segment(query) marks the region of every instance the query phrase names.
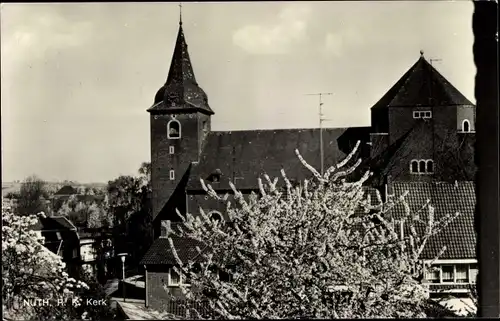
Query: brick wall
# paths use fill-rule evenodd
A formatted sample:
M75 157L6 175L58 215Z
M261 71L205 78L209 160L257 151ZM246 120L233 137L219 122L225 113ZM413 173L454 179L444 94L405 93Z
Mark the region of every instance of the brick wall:
M168 303L172 298L173 295L177 294L174 288L174 294L164 288L167 284L168 276L168 272L158 272L148 271L147 274L147 290L146 288L147 302L148 306L155 310L162 311L168 311Z
M428 130L420 132L418 136L412 135L400 151L397 162L393 164L389 174L396 180L428 181L433 180L447 181L464 180L466 176L460 167L464 167L464 170L470 172L470 164L465 164L471 156L464 156L460 149L467 148L469 149L470 143L466 146L459 141L459 136L457 133L457 106L440 106L432 108L428 107L402 108L392 107L389 111L390 118L389 135L389 143L392 144L412 127L416 122L425 120L413 118L413 111L424 110L432 110L432 118L424 121L429 122ZM412 159L434 159L434 175L415 175L410 173L410 163ZM473 111L467 109L467 113L463 112L464 115ZM468 151L466 154L471 155Z
M210 129L210 116L199 113L190 113L186 114L174 114L150 115L151 139L152 190L152 196L153 216L156 216L171 196L192 161L198 161L202 146L205 132ZM174 118L181 123L181 139L169 139L167 133L168 123ZM173 180L170 179L170 170L174 170L175 176ZM174 148L173 154L170 153L170 147ZM205 122L207 130L202 130Z
M199 311L207 311L208 309L205 302L189 302L185 300L185 297L179 287L170 287L166 286L168 281L168 266L164 265L159 267L152 268L151 266L148 268L146 282L146 286L147 306L152 309L159 311L166 311L181 316L185 316L186 310L184 305L193 306Z
M199 215L199 208L202 207L206 214L212 211L217 211L221 213L226 220L227 218L225 216L226 202L218 201L209 196L205 194L201 194L197 195L188 195L188 211L193 215ZM229 199L234 203L232 195Z
M462 131L463 120L467 119L469 122L471 131L475 131L475 111L476 111L474 106L458 106L457 109L457 131Z

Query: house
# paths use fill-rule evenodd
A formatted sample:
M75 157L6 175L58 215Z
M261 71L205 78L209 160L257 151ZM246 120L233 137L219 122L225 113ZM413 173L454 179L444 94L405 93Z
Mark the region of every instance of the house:
M152 205L155 241L141 263L146 267L146 304L164 308L169 295L175 295L176 290L165 294L164 283L169 288L182 281L176 276L172 276L171 267L175 264L162 228L179 220L175 212L196 214L199 207L209 210L210 215L225 219L224 204L207 197L201 185L200 178L208 181L217 193L224 194L230 191L230 181L245 195L258 190L258 177L265 173L272 177L280 177L280 170L284 169L289 179L298 182L311 177L311 173L301 164L295 153L296 148L308 163L318 169L324 164L336 164L348 154L357 141L361 141L359 156L364 159L360 171L370 169L375 173L369 182L370 186L379 190L384 200L391 195L390 188L399 193L399 188L410 186L419 197L412 206L417 206L427 192L418 193L420 187L432 190L433 184L449 184L456 181L465 186L463 192L471 202L474 198L474 189L469 187L476 171L473 159L475 136L475 106L454 87L426 60L422 51L417 60L386 94L371 109L371 127L216 131L211 130L211 120L215 113L209 105L207 95L196 81L181 22L166 82L157 92L150 108ZM437 289L439 284L449 285L449 266L453 266L453 286L463 281L464 264L468 264L468 281L473 280L475 253L469 251L475 244L473 229L463 229L467 250L449 250L444 261L438 261L441 270L439 281L430 287ZM454 191L445 187L434 198L438 205L440 215L455 209L446 201ZM191 240L175 239L174 243L182 256L191 257L195 254ZM467 213L455 223L470 227L473 223L470 204L460 210ZM452 246L445 231L442 237L437 237L428 246L430 252L433 244ZM436 280L436 275L428 275L428 280Z
M79 194L78 190L70 185L66 185L62 187L55 193L54 194L54 198L66 197L70 197L68 196Z
M477 243L474 222L476 200L474 182L467 181L463 182L457 182L452 184L445 182L394 182L389 189L391 196L398 197L407 192L406 200L413 215L407 218L405 211L403 204L396 205L390 213L390 217L398 223L402 237L410 235L409 222L413 219L417 234L422 235L425 230L428 214L427 201L434 209L434 220L439 220L450 214L459 213L457 217L445 228L429 239L421 254L421 258L427 262L432 262L436 270L425 273L423 282L429 286L431 297L440 298L451 295L458 297L467 297L475 283L478 272L478 265L476 249ZM445 251L435 260L444 246L446 246Z
M80 267L80 247L79 238L76 227L65 217L61 216L53 216L51 217L39 217L37 224L31 227L32 230L37 231L40 235L44 237L44 246L54 253L60 256L68 269L68 274L73 275L77 275Z
M101 228L82 228L78 230L80 242L80 252L81 266L83 270L93 275L97 275L101 273L105 276L109 272L108 262L116 256L112 245L112 234L109 230Z

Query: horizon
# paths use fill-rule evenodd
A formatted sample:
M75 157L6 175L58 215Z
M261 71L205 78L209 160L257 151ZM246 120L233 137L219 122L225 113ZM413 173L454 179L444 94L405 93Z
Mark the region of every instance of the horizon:
M475 104L474 87L475 67L473 57L472 2L402 2L324 2L184 3L182 9L183 26L197 82L207 92L209 104L215 113L212 117L212 131L270 130L318 128L318 98L305 95L320 92L332 92L336 94L324 98L323 112L330 121L323 124L324 129L369 126L371 108L419 58L421 49L427 59L441 59L432 65L468 99ZM2 99L2 182L21 181L33 174L49 182L74 181L80 184L105 183L121 175L136 175L141 163L150 161L149 115L145 110L152 106L154 95L166 80L178 28L179 12L178 3L74 3L52 4L5 4L1 6Z

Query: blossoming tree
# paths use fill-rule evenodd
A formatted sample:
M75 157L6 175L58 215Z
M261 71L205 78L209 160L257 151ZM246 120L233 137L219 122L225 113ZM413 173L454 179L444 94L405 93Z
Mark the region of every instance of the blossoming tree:
M272 179L267 176L259 180L259 192L246 197L232 185L233 195L218 195L210 185L202 184L210 197L227 203L228 222L212 220L201 208L198 216L178 214L184 223L180 230L171 232L179 236L197 240L202 245L197 248L199 255L196 261L185 262L180 260L171 238L169 242L178 265L177 272L189 278L191 286L180 285L188 301L206 301L210 308L208 314L187 305L189 315L199 318L204 317L228 319L255 318L359 318L382 317L425 317L428 311L428 291L420 282L425 267L418 258L428 239L458 214L453 214L439 221L435 220L432 206L428 205L425 233L417 233L413 226L409 237L401 238L396 225L386 218L392 207L399 202L405 203L404 197L383 202L379 193L377 205L364 195L363 184L371 174L367 173L358 181L350 182L345 178L355 170L360 161L347 167L356 149L346 159L336 166L331 167L322 175L305 161L297 151L297 155L304 166L311 171L313 179L294 187L282 170L283 185L278 186L278 178ZM411 216L409 207L405 205L407 216Z
M4 319L22 320L35 319L43 320L71 318L76 317L70 313L73 306L81 305L81 300L78 293L87 290L88 286L84 283L68 277L61 258L42 245L43 238L29 227L36 224L38 219L36 215L19 216L13 213L8 203L2 201L2 278L3 282L2 295Z

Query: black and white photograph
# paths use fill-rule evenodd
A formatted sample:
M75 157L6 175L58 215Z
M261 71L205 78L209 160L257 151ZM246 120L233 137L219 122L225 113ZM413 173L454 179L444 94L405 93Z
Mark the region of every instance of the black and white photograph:
M136 320L410 318L500 317L498 209L498 164L491 167L486 154L498 156L498 123L498 88L487 81L498 65L480 64L489 42L498 44L498 31L475 33L487 20L479 17L476 1L317 1L229 2L1 3L2 241L2 320Z

